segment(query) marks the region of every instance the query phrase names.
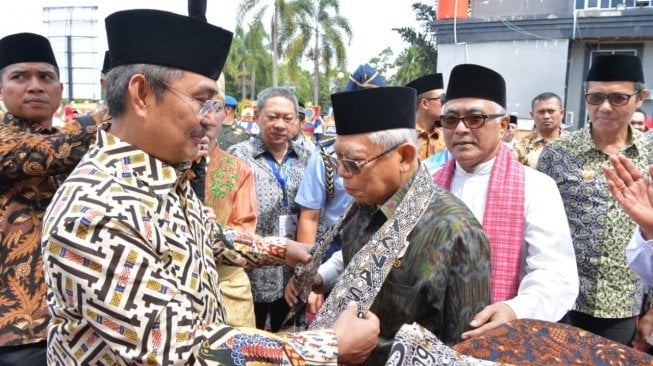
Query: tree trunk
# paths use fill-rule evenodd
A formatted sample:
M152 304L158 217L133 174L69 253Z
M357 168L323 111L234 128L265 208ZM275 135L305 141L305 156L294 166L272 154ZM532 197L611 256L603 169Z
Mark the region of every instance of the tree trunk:
M313 101L314 105L319 105L320 101L319 100L319 85L320 87L319 72L320 53L319 44L319 29L316 25L315 32L315 37L314 60L314 72L313 95Z
M246 98L246 72L245 63L242 64L241 83L241 98L244 99Z
M255 85L256 85L255 81L256 81L256 66L252 67L251 78L251 83L250 87L251 93L250 92L251 98L251 100L256 100Z
M277 32L278 34L277 23L278 25L277 16L277 12L275 8L272 17L271 31L272 45L272 83L274 87L278 87L278 39Z

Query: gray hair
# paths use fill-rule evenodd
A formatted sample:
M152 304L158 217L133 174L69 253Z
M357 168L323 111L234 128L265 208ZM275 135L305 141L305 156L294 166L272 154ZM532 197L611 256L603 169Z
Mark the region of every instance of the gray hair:
M368 137L371 143L381 146L383 150L387 150L404 143L408 143L414 146L419 152L419 146L417 138L417 132L415 129L405 128L399 128L397 129L383 130L370 133ZM415 160L418 160L418 154L415 155Z
M131 64L113 67L106 76L106 102L109 113L113 118L119 118L125 111L125 103L129 82L134 75L139 74L143 75L150 85L154 93L157 102L161 102L167 87L165 84L168 84L183 77L185 71L181 70L157 65L145 64Z
M293 103L295 110L295 114L298 115L299 111L298 101L294 93L286 88L276 87L269 87L259 92L257 99L256 107L258 112L261 113L268 99L275 97L282 97L287 99Z

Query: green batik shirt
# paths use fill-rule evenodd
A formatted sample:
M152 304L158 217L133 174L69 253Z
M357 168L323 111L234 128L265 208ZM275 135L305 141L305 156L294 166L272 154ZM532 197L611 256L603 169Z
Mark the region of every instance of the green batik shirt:
M469 329L468 325L474 315L490 303L490 278L491 264L489 244L481 226L464 204L446 190L438 186L425 212L406 239L409 243L405 253L399 255L370 309L380 319L381 329L378 347L366 361L365 365L383 365L387 357L393 338L402 325L417 322L432 332L446 344L453 344L459 341L462 333ZM359 211L343 226L342 235L344 266L348 265L354 255L383 224L406 194L413 180L412 178L382 206L378 210L375 206L359 205Z
M537 169L551 176L557 184L564 203L576 255L580 285L579 295L573 309L597 318L622 318L633 317L640 313L643 291L641 278L628 266L625 255L625 250L634 232L635 224L623 210L609 192L606 176L601 172L601 166L609 166L609 155L598 149L591 139L591 126L563 137L547 145L540 156ZM641 133L629 127L630 142L620 153L630 158L639 170L646 175L652 145L650 140Z

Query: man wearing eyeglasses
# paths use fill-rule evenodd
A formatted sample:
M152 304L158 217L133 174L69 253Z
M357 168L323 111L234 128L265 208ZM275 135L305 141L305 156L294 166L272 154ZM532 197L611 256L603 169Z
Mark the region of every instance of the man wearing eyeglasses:
M236 328L225 325L225 309L220 290L217 266L227 264L253 266L295 264L309 259L305 245L278 237L263 237L223 228L215 222L213 212L202 204L190 186L187 171L208 131L220 118L222 104L213 99L217 91L216 80L226 60L232 37L232 33L202 21L167 12L141 9L114 13L105 19L113 67L107 76L107 103L113 120L98 131L98 140L57 192L44 217L42 248L48 304L52 319L48 326L48 364L204 364L217 365L258 362L270 364L287 364L298 359L308 364L358 363L375 347L379 321L370 312L358 317L354 306L350 307L331 329L287 335L274 335L252 328Z
M513 147L513 153L516 159L523 164L535 168L540 155L544 147L547 144L568 133L568 132L560 127L565 111L562 105L561 99L557 94L550 92L545 92L538 95L532 100L530 113L534 123L535 131L516 142Z
M416 107L416 129L418 132L418 140L420 147L419 156L420 160L424 160L433 155L443 150L445 145L441 130L437 125L439 123L440 115L445 96L444 91L443 77L441 73L435 73L420 77L410 82L406 86L416 89L417 94Z
M636 225L610 195L606 178L601 172L601 167L609 165L609 156L619 153L629 158L639 170L645 174L652 146L642 133L633 129L629 124L630 118L648 95L648 91L645 87L641 60L637 56L625 55L601 55L594 59L584 84L586 105L590 121L590 126L563 137L546 146L540 157L537 168L552 177L556 182L564 201L575 250L580 282L580 293L572 310L563 321L629 346L635 331L635 320L641 309L643 289L641 280L627 264L625 251Z
M493 303L475 315L470 325L474 329L463 334L463 339L478 336L491 329L514 319L528 318L549 321L559 321L571 307L578 293L578 278L570 235L561 198L554 181L543 174L521 164L514 159L511 151L502 141L509 119L506 110L506 88L504 78L494 71L479 65L463 64L453 68L447 89L447 101L444 105L441 120L445 141L453 159L432 176L437 183L447 188L467 205L481 223L489 239L492 258L491 290Z
M358 299L362 312L370 308L381 319L381 333L378 347L366 361L365 365L382 365L387 358L392 340L402 324L418 322L447 344L458 342L473 314L483 308L489 301L489 286L490 260L487 241L481 227L466 207L446 191L434 184L424 165L419 162L415 125L415 90L407 87L384 87L339 93L331 95L337 134L331 163L342 178L345 189L355 202L337 225L341 234L343 263L345 267L312 324L311 329L328 327L350 299Z

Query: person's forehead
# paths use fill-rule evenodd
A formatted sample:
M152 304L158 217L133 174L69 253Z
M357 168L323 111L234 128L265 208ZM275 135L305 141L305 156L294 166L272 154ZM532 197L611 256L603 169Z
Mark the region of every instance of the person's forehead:
M632 118L633 120L644 121L645 119L644 114L640 112L636 111L633 115Z
M624 92L631 93L635 91L636 87L634 82L630 81L588 81L586 85L587 85L587 92L594 92L606 90L613 92Z
M460 98L448 101L447 101L443 107L443 111L447 112L451 111L452 112L477 111L483 111L487 109L492 107L492 101L484 99L478 98Z
M48 71L53 72L57 71L54 65L44 62L22 62L20 63L10 64L5 67L5 72L24 72L31 71L46 72Z
M368 150L372 144L369 139L368 134L356 134L354 135L338 135L336 140L334 144L334 150L341 154L345 154L359 152L363 152Z
M294 112L293 102L287 98L282 96L272 96L266 100L263 107L263 111L270 111L272 110L277 111L280 109L288 110L284 112Z
M555 106L559 108L560 104L557 98L551 97L553 98L542 99L535 101L534 105L534 109L547 108L551 106Z

